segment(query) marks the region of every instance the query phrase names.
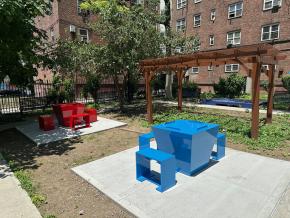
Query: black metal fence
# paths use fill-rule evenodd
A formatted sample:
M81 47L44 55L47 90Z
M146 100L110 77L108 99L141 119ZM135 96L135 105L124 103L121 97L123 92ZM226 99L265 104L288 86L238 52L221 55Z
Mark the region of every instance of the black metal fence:
M38 81L33 84L26 87L20 87L3 82L0 82L0 121L4 121L12 119L17 116L20 117L24 114L23 113L39 109L43 109L47 108L51 106L51 98L49 95L50 91L53 87L51 82L44 82ZM117 98L117 93L114 84L109 80L104 80L98 92L98 102L101 102L113 100ZM86 98L83 93L84 83L76 83L75 86L75 92L74 101L79 102L85 103L89 103L94 102L93 98L89 94Z

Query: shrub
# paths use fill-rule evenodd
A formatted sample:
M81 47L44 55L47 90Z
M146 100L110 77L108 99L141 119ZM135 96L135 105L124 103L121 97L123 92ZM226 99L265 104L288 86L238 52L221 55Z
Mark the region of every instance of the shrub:
M183 85L183 89L188 89L194 92L198 89L198 85L194 82L190 82L188 83L184 83Z
M260 86L265 90L267 91L268 89L268 83L269 85L268 81L264 80L262 81L261 82Z
M290 75L288 75L282 78L283 87L288 90L288 93L290 93Z
M194 96L199 95L200 92L199 89L198 85L194 82L189 82L187 83L183 83L182 85L183 95L189 95ZM178 84L176 80L175 80L172 85L172 91L173 97L177 97L178 93Z
M246 79L241 75L235 74L231 74L228 78L224 79L225 78L220 78L218 84L214 84L214 90L216 94L221 96L223 97L227 97L231 98L238 97L242 95L245 89L246 83Z
M212 99L214 96L214 94L210 92L205 92L201 94L200 98L203 99Z

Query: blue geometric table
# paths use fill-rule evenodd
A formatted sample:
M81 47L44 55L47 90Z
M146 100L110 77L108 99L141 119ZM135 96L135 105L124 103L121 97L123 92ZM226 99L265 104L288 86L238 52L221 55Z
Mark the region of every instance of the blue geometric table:
M191 175L204 168L208 165L212 154L213 147L217 140L219 125L189 120L178 120L169 122L158 125L152 127L153 131L157 144L157 149L167 153L175 156L176 160L176 170L187 175Z
M225 156L226 135L222 133L218 133L219 126L220 125L189 120L178 120L174 121L152 126L152 132L145 134L139 136L139 151L136 152L136 178L140 181L148 180L158 185L157 191L163 192L175 185L175 171L180 172L187 175L191 175L207 167L211 159L218 161ZM160 179L157 183L151 171L150 162L151 160L156 160L161 166ZM157 144L157 150L150 148L150 140L155 137ZM217 151L213 151L214 144L217 144Z

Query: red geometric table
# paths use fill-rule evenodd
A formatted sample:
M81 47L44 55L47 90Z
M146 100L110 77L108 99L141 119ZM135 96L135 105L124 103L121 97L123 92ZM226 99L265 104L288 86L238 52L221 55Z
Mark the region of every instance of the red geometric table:
M39 116L39 128L44 131L49 131L55 129L54 120L52 115L43 115Z
M83 118L85 122L85 127L83 128L87 128L90 127L90 123L89 114L85 113L81 113L83 114L79 114L71 115L70 118L70 128L74 130L76 129L75 126L77 124L79 124L79 118Z

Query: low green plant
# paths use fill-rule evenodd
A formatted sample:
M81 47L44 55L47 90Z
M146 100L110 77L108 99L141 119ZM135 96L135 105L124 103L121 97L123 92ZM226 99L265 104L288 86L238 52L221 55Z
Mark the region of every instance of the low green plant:
M18 170L14 172L14 174L19 181L21 185L22 188L27 192L31 199L34 204L38 207L45 202L46 198L42 195L38 193L37 194L36 188L33 184L32 180L30 176L26 171L22 170Z
M229 139L234 143L240 143L248 145L252 149L261 148L270 149L274 149L278 147L283 146L285 141L290 140L290 115L277 116L273 119L273 123L269 125L266 125L262 122L260 122L259 132L260 134L258 140L251 139L250 136L251 126L251 122L249 118L236 117L225 114L218 113L214 114L198 113L191 109L187 109L179 114L176 110L170 110L154 116L154 124L166 122L174 120L181 119L195 120L203 122L215 123L221 126L220 130L225 131Z
M4 159L8 160L8 164L15 176L19 181L21 186L28 194L34 204L38 207L42 205L46 200L45 196L44 196L39 193L38 192L36 186L34 185L30 175L27 171L20 169L18 165L14 160L10 160L9 159L9 155L4 153L4 155L3 153Z
M288 76L284 76L282 79L283 87L288 90L288 93L290 93L290 75L286 75Z
M203 92L205 93L201 93L200 98L203 99L210 99L214 98L215 94L210 92Z

